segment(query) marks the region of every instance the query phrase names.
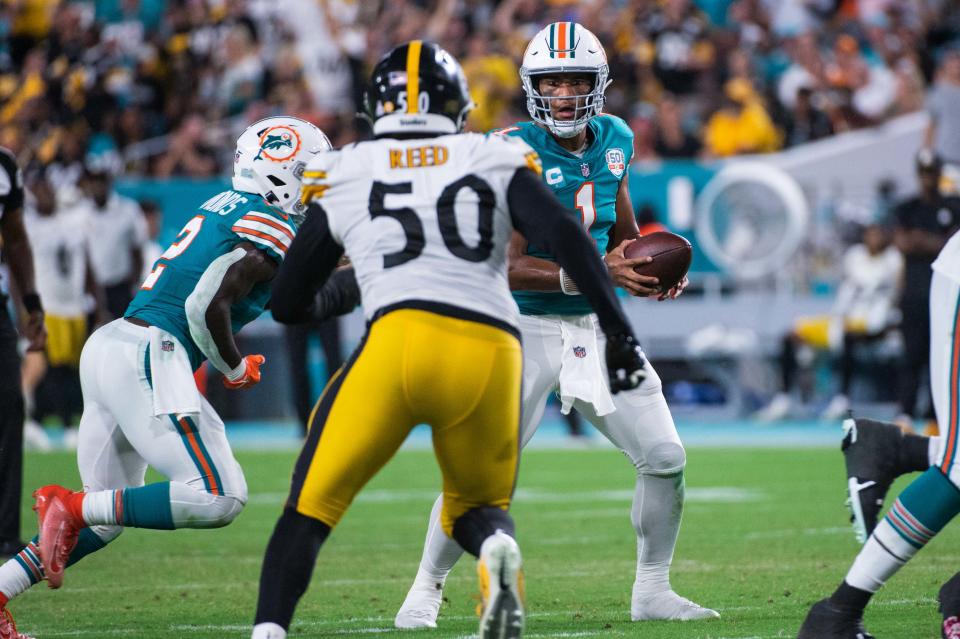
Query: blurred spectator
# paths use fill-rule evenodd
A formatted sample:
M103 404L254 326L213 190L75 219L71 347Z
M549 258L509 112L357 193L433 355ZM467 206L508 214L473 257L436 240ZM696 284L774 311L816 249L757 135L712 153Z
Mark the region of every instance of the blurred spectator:
M942 166L942 160L928 149L923 149L917 154L916 163L920 194L902 202L894 208L894 243L904 256L905 264L903 293L901 298L902 330L904 341L904 354L901 371L900 390L900 415L897 421L908 424L916 417L932 417L933 411L929 390L925 391L927 409L923 415L917 415L917 403L922 376L928 365L930 345L929 301L932 272L931 264L950 236L960 228L960 199L952 197L946 198L940 194L939 188Z
M838 391L821 414L822 419L833 420L844 416L850 407L849 397L855 366L854 358L857 347L880 340L894 324L897 318L893 312L903 265L903 258L895 247L891 246L888 229L879 224L871 224L863 230L862 242L848 248L843 259L843 278L837 293L832 313L828 315L797 319L792 332L783 339L780 360L782 380L781 388L768 405L753 416L760 421L774 421L788 417L792 407L792 393L796 388L799 359L813 361L813 356L797 357L800 348L839 351L840 382Z
M822 55L818 47L815 34L811 32L805 32L787 41L785 46L792 62L780 78L777 90L778 99L782 106L789 110L793 110L798 92L801 88L806 88L812 91L819 91L826 88L826 66Z
M207 145L204 139L208 127L200 115L189 115L183 123L171 136L168 150L158 159L154 168L154 175L161 178L167 178L173 176L186 176L196 178L209 177L217 173L218 167L214 148Z
M265 72L259 50L253 35L248 27L242 23L238 23L230 29L225 41L223 53L224 57L223 69L216 92L219 104L226 116L240 114L249 104L263 95L265 78Z
M708 152L715 156L722 157L747 153L761 153L777 150L780 146L780 136L759 98L743 80L735 79L727 83L724 92L724 99L720 109L708 120L704 133L704 141Z
M133 291L140 284L141 266L143 262L142 247L147 237L146 223L136 202L113 191L113 179L109 171L102 166L97 158L90 158L87 164L87 171L83 179L83 189L87 197L76 204L77 213L84 216L88 226L88 237L90 242L92 267L96 280L104 289L107 309L111 318L122 317L132 299Z
M801 87L798 91L793 109L787 116L785 126L785 146L790 147L827 137L832 134L832 123L825 113L816 108L813 104L813 91L807 87Z
M670 94L664 94L657 108L657 116L653 127L656 137L654 148L657 155L662 158L693 158L699 155L703 145L699 140L684 129L679 106Z
M651 15L645 26L650 38L653 49L653 65L656 77L666 90L681 98L695 94L705 73L714 64L715 50L709 36L708 25L690 0L665 0L660 8Z
M834 126L837 130L866 126L877 123L893 105L896 94L896 78L881 60L870 65L862 54L859 44L855 38L845 34L838 37L833 50L833 60L827 65L825 73L828 85L834 90L837 97L838 115L841 119L842 124L835 121Z
M468 80L472 99L477 106L469 115L468 123L473 131L486 131L511 124L515 120L510 110L511 104L520 94L519 70L509 57L490 51L491 33L481 32L470 37L468 44L468 51L463 63L463 68Z
M924 145L945 162L944 175L953 183L954 191L960 184L960 47L954 47L945 52L938 70L935 85L927 94L926 109L930 118L925 134Z
M103 290L96 284L90 265L89 239L86 232L88 223L82 211L74 209L64 211L59 207L54 190L42 173L29 184L34 199L25 220L33 251L37 288L44 301L46 313L45 322L48 336L45 353L28 353L23 363L23 379L25 399L32 412L28 412L28 417L39 421L45 413L57 415L66 431L64 441L69 448L76 447L76 428L71 428L72 416L82 411L79 383L79 361L82 348L88 334L88 299L94 300L93 316L97 325L106 322ZM42 393L41 381L49 392Z

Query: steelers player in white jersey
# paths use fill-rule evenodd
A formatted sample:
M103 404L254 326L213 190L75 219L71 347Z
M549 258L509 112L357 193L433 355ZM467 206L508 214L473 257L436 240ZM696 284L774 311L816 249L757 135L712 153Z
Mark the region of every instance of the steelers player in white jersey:
M863 627L863 613L872 596L908 561L948 524L960 511L960 463L957 458L960 445L960 232L956 232L947 242L932 265L930 308L930 382L936 416L941 431L934 463L900 493L886 515L873 529L842 583L831 596L814 604L799 631L799 639L868 639L872 637ZM960 584L955 576L940 592L941 608L944 618L941 636L953 639L960 637ZM917 635L929 636L929 631L918 631Z
M552 252L591 302L607 339L606 360L613 392L635 388L644 376L642 356L601 261L584 232L540 180L538 157L525 142L501 136L460 133L471 103L462 69L454 58L434 44L412 41L391 51L375 67L366 101L375 139L315 157L304 173L303 199L310 203L305 221L273 283L272 310L278 321L293 323L309 319L318 308L316 295L344 254L351 259L369 328L354 354L329 384L315 409L306 442L294 469L291 493L265 553L253 638L285 638L296 604L307 588L318 550L360 489L393 455L415 425L425 423L432 427L434 449L443 477L442 528L467 551L477 557L483 603L480 638L521 637L524 615L519 585L521 560L508 513L518 462L522 359L517 307L510 294L507 271L507 247L514 229Z

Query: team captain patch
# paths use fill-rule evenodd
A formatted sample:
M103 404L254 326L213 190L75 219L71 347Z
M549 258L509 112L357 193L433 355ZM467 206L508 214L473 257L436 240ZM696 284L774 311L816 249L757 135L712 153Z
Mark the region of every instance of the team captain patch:
M606 151L606 159L608 168L615 177L621 178L625 170L625 158L623 150L619 148L611 148Z

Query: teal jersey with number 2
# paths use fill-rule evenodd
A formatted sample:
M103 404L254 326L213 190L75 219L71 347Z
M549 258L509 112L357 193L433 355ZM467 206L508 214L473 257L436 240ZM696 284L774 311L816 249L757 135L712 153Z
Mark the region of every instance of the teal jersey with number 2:
M607 251L611 231L616 219L616 198L621 182L627 171L633 150L633 133L623 119L611 115L603 114L590 120L587 126L592 139L581 158L562 148L548 131L532 122L525 122L503 129L499 133L520 137L539 154L543 169L542 178L562 203L574 213L596 243L598 252L602 255ZM593 313L584 296L567 295L561 292L513 291L513 295L522 314L533 315L557 314L562 315L580 315ZM529 255L554 261L555 258L531 243L526 250Z
M215 259L230 252L241 242L250 242L279 263L293 239L296 229L295 222L279 209L269 204L259 195L247 192L225 191L215 196L200 206L194 217L187 222L173 243L158 259L125 313L125 317L138 318L173 334L187 350L194 370L206 359L191 337L185 309L186 300L194 290L200 278ZM255 284L248 295L231 306L232 327L234 334L262 313L270 299L270 282Z

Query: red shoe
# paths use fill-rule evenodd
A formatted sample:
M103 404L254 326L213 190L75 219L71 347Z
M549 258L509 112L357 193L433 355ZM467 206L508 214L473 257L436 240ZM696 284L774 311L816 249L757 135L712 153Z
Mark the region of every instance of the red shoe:
M18 632L11 613L5 608L0 608L0 639L33 639L33 638Z
M39 527L39 549L48 585L52 590L61 587L66 564L70 554L76 546L80 529L86 525L70 513L65 504L66 498L74 492L59 485L49 485L40 488L33 493L35 500L34 510L38 513Z

